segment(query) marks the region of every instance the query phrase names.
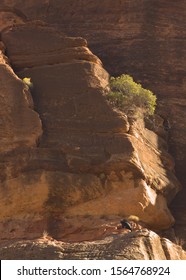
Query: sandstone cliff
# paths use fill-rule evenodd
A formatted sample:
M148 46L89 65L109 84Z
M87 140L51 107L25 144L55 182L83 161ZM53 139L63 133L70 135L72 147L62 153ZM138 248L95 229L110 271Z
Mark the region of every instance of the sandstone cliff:
M161 101L159 104L159 112L163 118L168 119L171 125L169 144L169 150L175 160L175 167L176 173L183 186L186 182L185 176L186 148L185 121L184 123L185 109L185 45L186 31L185 24L186 12L184 0L173 1L161 0L121 0L107 0L103 1L87 0L61 0L43 0L39 1L35 0L26 1L22 0L1 0L2 9L8 7L9 11L13 9L16 14L20 16L22 20L38 19L48 22L67 34L73 36L81 36L87 39L90 47L101 59L109 73L116 75L123 73L129 73L137 80L141 82L156 93ZM172 205L175 215L179 220L182 225L179 232L185 231L185 213L186 189L183 188L182 192L177 198ZM14 22L19 20L14 18Z
M11 244L7 244L0 248L0 255L1 259L17 259L22 260L29 259L40 259L44 260L48 259L57 260L80 260L84 259L93 260L132 260L182 260L186 259L186 254L179 245L175 245L165 238L159 238L159 236L153 232L147 232L145 231L140 233L114 234L108 237L93 242L69 243L64 243L48 237L43 237L33 241L19 241Z
M1 36L2 43L1 66L3 79L7 84L0 83L2 87L0 91L2 112L1 145L0 171L1 184L0 188L1 204L1 241L39 238L45 230L54 238L67 242L99 239L104 238L104 232L99 231L106 226L100 217L104 216L109 227L117 224L121 218L131 214L139 216L147 228L160 231L171 227L174 223L174 219L167 206L179 190L180 186L174 174L174 164L171 156L167 153L165 140L161 139L156 133L145 128L143 121L131 122L125 114L113 109L107 101L105 95L105 89L108 84L108 74L104 69L100 60L88 49L86 40L79 37L68 37L60 31L37 22L25 22L25 18L17 14L15 8L7 10L2 7L1 18L3 25ZM173 257L167 255L146 257L145 252L141 259L166 258L183 259L181 253ZM34 1L29 8L23 5L23 11L34 18ZM31 89L21 81L26 77L31 78L33 85ZM16 18L14 25L7 23L7 14ZM1 251L2 256L8 257L9 247L3 247ZM138 258L138 253L129 256L122 256L121 258ZM38 5L38 13L37 18L42 18L42 13ZM86 217L91 217L94 222L87 222ZM158 130L164 130L161 121ZM120 237L116 235L116 242L120 243ZM9 246L18 248L18 244ZM22 1L15 1L18 6ZM72 33L79 33L74 28ZM77 236L79 231L81 235L81 239ZM87 257L82 254L80 258ZM66 32L70 33L67 27Z

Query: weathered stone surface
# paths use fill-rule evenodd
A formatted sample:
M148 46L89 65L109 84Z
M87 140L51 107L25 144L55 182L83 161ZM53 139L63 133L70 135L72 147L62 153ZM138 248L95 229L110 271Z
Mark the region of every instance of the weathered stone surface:
M25 22L26 21L26 17L21 11L16 9L12 7L13 8L6 6L1 6L1 2L0 5L0 31L6 30L5 29L17 24L21 24Z
M177 181L164 175L165 170L158 151L158 143L151 143L156 147L148 146L141 128L141 136L134 127L129 129L129 124L125 115L112 109L106 100L104 89L108 83L108 75L101 65L100 61L91 53L92 61L86 61L84 54L77 59L70 55L63 61L55 50L60 50L62 54L70 49L72 54L80 47L84 53L88 51L81 47L87 43L83 40L64 37L47 26L25 24L4 31L1 38L6 46L9 59L16 69L23 68L18 73L22 78L27 77L31 78L33 85L32 93L35 107L40 116L44 130L37 149L32 148L29 152L29 157L26 157L28 150L23 154L28 160L27 164L22 164L23 175L19 175L13 180L20 190L24 185L23 180L29 184L31 178L31 185L39 191L38 186L40 181L41 192L44 184L46 195L40 201L35 214L48 215L66 210L66 214L75 215L118 215L124 215L134 214L138 216L151 227L164 229L171 226L174 220L167 207L166 199L171 200L179 188ZM74 173L84 172L95 175L97 194L93 187L91 174L85 184L83 182L83 173L79 178ZM20 201L20 207L17 207L17 220L27 210ZM11 203L6 216L14 218L16 211ZM34 196L32 196L33 203L28 204L28 213L34 213ZM5 185L9 190L9 184L14 185L11 176ZM12 201L16 201L15 193L9 192ZM50 56L52 51L54 62L45 59ZM20 44L25 46L26 59ZM131 172L131 178L125 178L127 172ZM86 196L83 195L84 185L86 185ZM55 38L47 44L48 37ZM114 171L118 180L112 178ZM37 55L40 59L39 66L36 59ZM44 175L45 184L41 181ZM69 175L62 172L72 172ZM32 223L35 219L32 214ZM153 141L157 142L155 135ZM38 176L37 170L41 170ZM158 171L158 179L155 178ZM149 168L149 159L151 163Z
M173 1L169 3L165 0L158 1L136 0L113 1L107 0L99 2L94 0L81 0L73 1L63 0L63 3L59 0L49 1L41 0L38 4L38 0L32 0L29 3L23 0L11 0L2 0L2 4L19 9L28 17L35 20L38 19L54 24L68 35L81 36L87 39L91 47L104 63L109 72L117 74L127 72L147 84L161 96L168 96L177 94L181 97L185 88L185 82L184 78L185 68L184 64L185 50L185 0Z
M35 109L38 113L42 122L43 132L36 146L31 137L28 144L21 143L16 150L11 147L6 153L1 153L1 159L2 167L6 166L10 172L6 173L3 168L1 174L3 181L0 186L0 193L2 202L1 213L1 239L38 238L45 229L54 237L61 239L70 226L67 219L66 226L62 227L65 218L69 216L74 219L78 214L83 221L85 215L91 215L99 220L101 215L115 215L117 219L132 214L137 215L149 228L162 229L169 228L175 222L167 206L180 188L179 184L174 174L173 161L161 145L159 139L156 134L148 130L139 122L131 124L125 114L111 108L105 97L105 89L108 84L108 73L104 70L100 61L87 47L86 39L66 37L60 32L41 24L33 23L22 24L3 31L1 36L10 62L19 77L30 77L33 83L32 94ZM75 227L70 233L74 236L79 227ZM30 95L28 103L31 107L32 99ZM28 135L33 135L30 127ZM20 124L25 124L21 119ZM92 224L87 230L91 230ZM22 82L17 79L23 87Z
M186 260L186 253L178 246L166 239L161 239L158 235L151 231L144 231L137 233L113 234L112 236L92 242L72 243L68 243L57 241L47 236L33 241L15 242L6 244L0 248L0 257L2 260L11 259L47 259L56 260L60 259L67 260L71 259L88 260L96 259L115 260Z
M185 0L167 2L166 0L157 1L137 0L113 1L111 0L99 1L92 0L62 1L56 0L51 2L43 0L39 1L35 0L30 1L16 0L1 0L2 4L21 11L31 19L40 19L51 23L67 34L73 36L81 36L87 39L91 48L101 59L109 72L115 75L123 73L129 73L157 94L161 100L164 99L163 106L161 109L162 116L167 109L169 121L173 124L176 118L182 119L170 130L171 152L176 160L176 172L183 185L185 185L185 142L181 140L185 138L183 128L183 115L185 112L185 58L185 39L186 35L185 20L186 16L185 11ZM175 104L175 98L179 97L180 101ZM185 204L185 196L183 192L183 201L181 204ZM180 203L175 201L176 207L179 207ZM171 109L174 114L169 114ZM185 213L184 207L181 211ZM166 102L169 98L170 102ZM181 107L178 103L182 103Z
M3 42L9 47L7 53L11 60L12 64L15 69L20 69L37 66L63 63L81 59L81 60L90 61L99 64L101 64L100 60L94 55L91 52L87 47L87 43L85 39L81 38L76 38L64 37L64 35L57 32L52 32L55 31L51 28L40 25L39 27L37 23L27 23L27 27L25 30L25 25L20 25L16 28L10 29L6 32L7 31L3 32L2 37ZM14 47L18 44L18 40L21 43L18 48ZM35 54L39 52L39 57ZM50 40L47 39L50 37ZM37 24L37 26L33 25Z
M134 213L146 223L149 227L153 228L159 228L163 229L171 226L175 222L168 210L167 205L165 198L161 195L157 195L155 191L151 189L142 180L141 185L138 181L138 187L127 190L125 185L124 185L118 189L116 187L111 191L103 197L87 202L81 204L73 207L69 207L67 211L66 210L67 215L97 215L110 215L127 216L127 214Z
M169 132L168 138L169 148L170 153L172 154L176 162L175 169L177 175L180 179L183 184L183 188L181 192L177 195L175 199L171 205L171 209L173 212L176 220L175 229L176 234L179 238L184 240L186 235L186 213L185 209L186 201L186 190L185 186L186 180L185 169L185 165L186 145L185 147L186 139L186 133L185 135L186 127L186 121L185 123L186 115L186 99L182 98L172 98L168 100L162 100L159 106L160 108L160 112L163 112L164 117L169 119L170 121L171 128ZM173 116L173 118L170 117Z
M37 113L33 110L33 106L32 98L28 89L26 85L17 77L8 64L2 52L1 51L0 58L0 75L1 79L0 86L0 105L1 109L0 114L0 151L4 153L17 148L22 147L30 147L35 146L38 139L42 133L41 122L39 118Z
M85 37L88 41L91 49L100 57L109 72L115 75L123 73L127 73L131 74L144 85L153 90L163 102L160 111L161 115L168 119L171 124L171 129L169 133L170 141L170 152L175 159L176 167L176 173L184 188L186 182L185 171L186 160L185 122L184 115L186 111L185 104L185 89L186 85L185 72L185 41L186 35L185 20L186 16L185 9L185 0L167 2L166 0L156 1L127 1L114 1L108 0L99 2L91 0L80 0L73 3L56 1L52 3L45 4L40 2L40 6L36 13L36 4L33 0L32 10L28 10L25 4L24 8L24 12L30 14L34 18L41 18L51 23L55 23L60 29L70 35L77 35ZM182 237L186 236L185 209L186 194L185 187L182 192L174 202L172 206L177 223L176 229L181 223L180 233ZM64 17L58 16L62 10Z

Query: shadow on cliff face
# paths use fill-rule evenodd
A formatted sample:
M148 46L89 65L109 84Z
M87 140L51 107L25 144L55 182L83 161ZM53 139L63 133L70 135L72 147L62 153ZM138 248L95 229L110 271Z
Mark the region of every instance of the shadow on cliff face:
M186 248L186 238L185 240L186 232L186 210L185 206L186 196L185 182L186 184L185 175L184 165L185 159L185 131L185 122L183 121L185 118L185 110L183 110L185 107L185 100L181 99L180 100L175 98L176 99L171 99L167 100L161 99L158 105L158 113L161 114L166 121L166 125L165 129L166 137L165 137L167 144L167 150L169 154L173 157L175 164L174 169L173 169L182 186L182 188L171 202L169 207L170 207L172 213L175 218L175 223L174 227L176 242L181 243L184 248ZM175 146L175 140L178 143Z
M175 158L170 155L174 155L174 153L171 148L171 144L172 132L173 128L171 123L167 120L167 116L164 116L163 128L164 130L164 135L163 137L167 147L165 151L164 148L166 147L162 147L162 141L160 136L159 143L160 150L162 150L162 161L164 165L168 168L166 172L167 174L167 178L172 178L172 172L176 174L177 178L181 179L180 180L180 188L179 192L178 192L175 197L175 193L173 193L171 198L171 192L170 195L171 199L167 201L169 201L169 207L175 219L175 223L173 227L169 230L163 232L162 234L176 244L181 245L183 249L186 249L186 238L185 240L186 232L186 222L185 207L186 193L185 188L181 188L181 182L183 186L184 180L182 180L183 176L179 176L180 172L178 171L179 167L174 164L175 163L174 159Z
M43 175L46 179L46 187L53 198L52 203L56 198L56 203L64 205L66 202L70 207L73 199L74 205L83 202L83 186L87 186L88 194L87 201L92 200L102 194L103 186L99 177L100 173L104 173L107 191L110 184L113 191L112 195L108 195L107 199L101 199L95 205L90 203L89 212L95 215L105 210L105 214L128 211L127 198L123 206L118 193L113 190L117 188L125 198L132 187L130 198L131 204L133 196L135 201L142 200L141 204L132 204L129 209L138 213L145 218L149 225L165 228L171 225L173 220L166 206L166 198L158 194L159 188L164 194L176 191L171 184L166 186L165 179L158 187L154 174L157 169L162 173L164 166L158 165L153 158L157 158L157 162L162 160L158 158L159 152L152 146L156 144L156 135L151 136L154 142L151 147L148 142L149 134L143 142L143 134L135 127L132 135L129 131L129 124L126 115L120 111L111 108L104 95L104 89L108 82L108 74L102 67L100 60L88 50L86 41L81 38L73 38L65 37L51 28L31 23L17 26L3 32L2 37L7 49L7 53L14 68L19 70L18 75L23 78L30 77L33 81L33 99L43 123L44 133L41 138L37 152L34 156L34 149L32 149L32 155L25 172L41 169L46 170ZM58 158L59 166L63 172L59 172L54 165L55 156L51 157L54 147L64 157ZM149 157L153 166L148 169L146 156L143 156L149 152ZM74 213L78 211L85 213L87 205L83 205L81 209L71 209ZM83 185L82 181L85 176L84 172L88 174L90 180ZM149 199L148 211L144 212L146 195ZM93 197L89 189L93 189L91 182L94 182L96 191ZM69 168L68 180L64 181L66 171L65 166ZM131 171L133 177L125 179ZM154 221L152 215L154 207L157 211L154 215ZM40 163L33 162L35 155ZM70 194L77 191L77 198ZM112 207L108 204L111 198L113 200ZM104 201L106 210L101 209ZM149 176L150 185L145 180ZM66 196L66 185L69 192ZM72 173L80 173L79 177ZM135 188L135 184L139 184L139 188ZM116 174L113 179L111 173ZM75 175L77 180L73 181ZM134 186L131 184L134 179ZM47 42L50 37L50 43ZM40 52L39 58L37 52ZM156 205L153 200L157 201Z
M87 172L86 168L90 165L89 171L97 164L99 169L105 171L107 180L113 177L110 181L115 180L113 185L121 188L120 184L124 181L123 177L130 175L127 172L123 175L119 172L128 165L122 162L134 159L133 155L134 149L128 136L122 137L122 134L128 133L128 127L127 118L110 110L102 95L102 90L103 86L107 80L107 74L101 67L100 61L87 49L85 40L69 38L61 41L57 41L58 36L54 35L55 49L61 44L63 49L53 56L41 54L39 58L32 53L30 56L26 54L21 62L14 52L14 48L8 50L11 60L21 70L19 74L21 78L28 74L33 77L34 82L37 89L34 93L38 111L42 115L42 119L45 123L45 138L42 139L38 148L44 149L54 147L60 150L65 157L59 160L57 167L64 168L63 163L68 164L69 169L82 172ZM172 162L164 150L160 156L161 162L166 171L168 180L163 187L163 194L169 202L175 194L176 180L172 174ZM54 159L49 156L47 150L45 150L41 159L40 154L36 151L38 158L35 159L38 165L34 168L47 168L57 174L53 163ZM47 218L47 230L55 236L58 236L61 225L60 218L50 213ZM41 34L43 34L42 45L39 36L34 44L39 42L39 48L46 48L48 37L47 30L40 28ZM19 39L19 34L27 36L27 42L32 38L31 33L35 29L28 25L29 33L24 27L17 30ZM168 225L172 224L171 216L166 207L165 201L163 199L163 212L165 220ZM60 194L56 191L54 199L59 195L63 196L63 192L67 186L66 182L62 182L63 173L57 183L62 186ZM159 196L158 182L152 177L150 183ZM95 166L94 172L96 173L95 184L100 190L102 186ZM68 53L64 58L64 45L70 47L74 47L74 53ZM128 170L133 172L138 169L138 176L144 172L137 167L136 162ZM99 209L92 205L93 212L103 210L103 204L101 200ZM22 45L22 52L24 56L24 47L29 51L30 44ZM14 35L14 30L9 41L8 37L4 36L5 41L10 43ZM126 182L126 187L136 188L135 184ZM119 165L120 170L115 173L109 174L112 168L117 169ZM32 165L31 172L35 173L32 163L32 164L23 170L27 172ZM69 72L75 76L73 81L76 86L72 85ZM102 135L91 137L92 131ZM159 151L162 151L162 141L159 140ZM149 208L154 216L153 202ZM148 189L148 186L142 185L140 190ZM104 149L97 147L101 143L105 145ZM49 54L53 51L53 44L49 48ZM78 210L85 211L77 208L73 210L75 214ZM34 157L34 153L31 153L31 161ZM135 183L139 183L139 178L135 179ZM14 43L16 44L17 38L15 34ZM115 136L108 136L108 131ZM45 185L48 191L47 183L52 181L48 180ZM49 157L49 163L46 162L46 157ZM104 165L108 160L109 164L105 167ZM100 153L105 157L100 159ZM25 37L21 38L25 44ZM64 201L59 199L59 204ZM31 69L23 69L28 66ZM89 133L83 133L87 129ZM63 80L63 87L60 86ZM102 122L99 120L102 115ZM158 225L157 216L155 219ZM121 152L123 156L118 156ZM119 202L120 197L116 197ZM139 204L140 213L142 212ZM175 180L175 186L172 185ZM148 219L150 215L146 214ZM72 178L72 174L68 175ZM109 206L107 211L110 211ZM149 192L147 191L144 196ZM79 98L73 98L75 96Z
M9 28L18 24L25 24L23 23L27 22L27 18L25 14L20 10L12 7L13 8L9 7L0 5L0 32L2 32Z

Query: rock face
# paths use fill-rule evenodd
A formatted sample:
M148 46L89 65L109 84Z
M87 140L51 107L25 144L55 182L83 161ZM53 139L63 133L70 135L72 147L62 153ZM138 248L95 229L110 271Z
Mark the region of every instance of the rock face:
M185 0L167 2L166 0L153 1L141 0L130 0L119 1L106 0L100 2L92 0L62 1L58 0L50 1L42 0L38 2L37 0L26 1L22 0L1 0L4 5L21 10L29 19L40 19L56 25L68 35L78 35L88 39L89 44L96 54L101 58L109 72L115 74L126 73L130 73L136 78L151 86L156 93L162 97L175 97L175 93L182 98L185 87L185 82L184 78L185 74L184 60L185 54Z
M186 17L184 0L174 1L158 0L160 1L134 0L114 1L110 0L100 1L87 0L67 1L40 1L39 6L36 0L32 0L29 6L24 0L12 1L11 6L21 7L25 14L34 19L40 19L50 22L69 35L82 36L88 40L90 47L101 59L109 72L115 75L123 73L128 73L140 81L146 86L154 91L162 102L162 106L159 107L159 112L163 118L168 119L171 124L169 149L175 160L175 167L176 173L183 186L185 186L186 180L185 174L186 154L185 128L184 115L186 110L185 105L185 89L186 85L185 74L185 40L186 36L185 19ZM172 204L172 208L177 221L179 220L177 230L180 226L179 234L186 236L186 217L185 208L186 194L185 187L182 192Z
M17 149L21 147L30 147L35 146L38 139L42 132L41 123L37 113L33 110L33 106L32 99L30 93L28 89L24 84L14 73L11 68L7 63L2 54L1 55L0 73L1 75L0 93L1 115L1 122L0 131L1 135L0 142L0 150L2 153Z
M0 125L0 144L1 162L0 166L1 170L1 177L3 181L7 177L12 176L12 173L16 174L16 170L13 171L13 169L19 169L19 166L16 167L15 164L19 162L19 159L15 157L22 151L32 147L36 147L38 139L42 133L41 121L37 113L33 109L33 103L32 98L30 92L28 88L15 74L9 64L7 59L4 55L2 49L0 52L0 72L1 76L0 91L0 103L1 109L0 118L1 116ZM11 151L14 158L12 163L11 161L11 157L10 153ZM7 158L7 162L5 164L5 158Z
M35 259L68 260L81 260L85 259L91 260L95 259L108 260L186 260L186 253L180 248L182 247L176 245L164 238L161 239L158 235L153 232L144 231L139 233L130 233L117 235L113 235L102 240L92 242L72 243L66 243L55 240L49 237L41 238L37 240L31 241L16 242L7 244L0 248L0 259L26 259L31 260Z
M50 1L42 0L38 2L37 0L26 1L20 0L2 0L2 5L23 13L30 19L40 19L54 25L60 30L71 36L81 36L87 39L92 50L100 57L109 73L116 75L123 73L129 73L137 80L155 92L162 101L159 111L163 118L167 119L171 122L170 139L170 151L174 158L176 164L175 168L177 176L184 186L186 182L185 175L185 165L186 161L185 154L185 124L182 120L185 113L185 88L186 84L185 77L185 39L186 35L185 20L186 16L185 11L185 0L174 1L158 0L160 1L134 0L114 0L97 1L93 0L62 1L58 0ZM175 201L172 206L175 210L175 215L181 219L185 213L184 207L177 211L180 206L185 204L186 198L186 193L184 188L182 194Z
M71 229L71 221L78 219L81 228L86 216L94 217L96 226L101 228L100 216L112 217L117 223L120 218L130 215L137 215L149 229L160 230L170 228L174 223L174 219L167 206L181 188L174 174L174 164L171 156L167 153L165 141L152 131L144 127L143 119L132 121L123 113L112 108L106 98L106 89L108 85L108 74L104 69L100 60L88 49L86 40L79 37L68 37L59 31L38 22L23 23L2 30L1 34L2 46L2 75L7 82L0 89L0 93L2 97L2 127L1 132L0 183L1 210L0 218L1 222L0 229L1 242L12 239L39 238L45 229L52 237L63 240L69 230L69 236L75 236L78 226ZM21 80L26 77L31 79L34 87L30 88ZM93 228L91 224L84 230L85 236L84 240L90 240L90 234L85 234ZM5 48L8 61L3 53ZM7 17L2 17L5 22Z

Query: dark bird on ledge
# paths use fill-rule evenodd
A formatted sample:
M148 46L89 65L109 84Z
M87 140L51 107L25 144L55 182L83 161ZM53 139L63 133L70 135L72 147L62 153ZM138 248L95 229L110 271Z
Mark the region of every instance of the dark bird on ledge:
M130 224L127 220L121 220L120 222L122 226L122 228L128 229L132 231L132 228Z

